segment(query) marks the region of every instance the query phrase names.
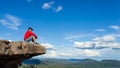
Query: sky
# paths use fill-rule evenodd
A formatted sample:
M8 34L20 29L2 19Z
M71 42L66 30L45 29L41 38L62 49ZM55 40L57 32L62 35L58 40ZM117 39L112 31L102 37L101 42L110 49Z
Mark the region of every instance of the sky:
M120 1L118 0L68 0L18 0L0 0L0 39L2 39L12 41L23 41L23 38L26 31L27 31L28 27L32 27L34 29L34 33L38 36L37 42L46 47L47 51L46 55L41 55L34 58L57 58L68 59L72 58L81 59L89 58L97 60L110 59L116 60L120 60L120 53L119 55L120 49Z

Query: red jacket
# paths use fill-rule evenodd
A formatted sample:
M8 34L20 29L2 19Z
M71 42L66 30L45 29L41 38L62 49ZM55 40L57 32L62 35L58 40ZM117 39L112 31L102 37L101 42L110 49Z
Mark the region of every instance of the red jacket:
M35 34L31 31L28 30L25 34L24 36L24 40L25 40L31 36L35 36L33 37L37 38L36 34Z

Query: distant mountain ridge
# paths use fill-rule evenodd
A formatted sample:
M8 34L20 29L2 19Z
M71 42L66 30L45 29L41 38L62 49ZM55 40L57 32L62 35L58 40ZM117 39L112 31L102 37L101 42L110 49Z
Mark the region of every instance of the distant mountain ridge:
M98 61L91 59L28 59L30 60L26 60L21 63L26 64L54 64L58 63L62 64L66 63L64 64L68 63L66 64L73 63L85 63L89 62L87 63L91 62L95 62L108 63L120 63L120 61L116 60L106 60Z
M36 59L38 60L34 59L25 60L28 62L26 62L24 61L20 68L120 68L120 61L116 60L106 60L98 61L91 59ZM29 61L30 64L28 64ZM30 63L31 62L33 63Z

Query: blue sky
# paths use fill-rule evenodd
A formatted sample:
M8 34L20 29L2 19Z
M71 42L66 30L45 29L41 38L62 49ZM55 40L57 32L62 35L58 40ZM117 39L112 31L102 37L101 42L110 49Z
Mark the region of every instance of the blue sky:
M32 27L37 35L38 37L37 42L38 42L43 45L50 50L47 50L47 54L40 56L36 57L39 58L67 58L65 59L73 58L77 58L81 59L86 58L90 58L99 60L104 59L113 59L120 60L120 54L119 56L120 48L120 1L118 0L68 0L19 0L0 0L0 39L10 40L15 41L23 41L23 37L28 27Z

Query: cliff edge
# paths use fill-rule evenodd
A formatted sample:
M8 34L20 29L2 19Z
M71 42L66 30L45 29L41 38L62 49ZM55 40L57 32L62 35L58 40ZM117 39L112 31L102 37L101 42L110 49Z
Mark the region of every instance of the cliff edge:
M28 59L34 56L41 55L46 53L46 51L45 47L44 47L39 44L32 44L28 42L24 42L20 41L16 42L10 42L6 40L0 40L0 68L17 68L18 64L20 64L23 60Z

